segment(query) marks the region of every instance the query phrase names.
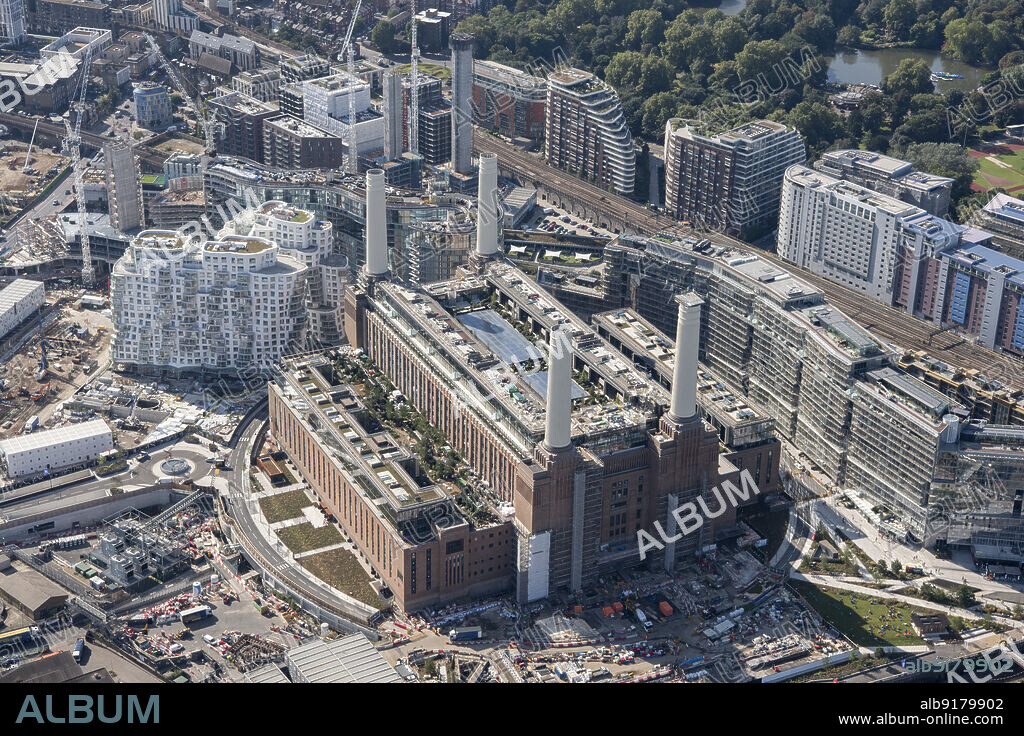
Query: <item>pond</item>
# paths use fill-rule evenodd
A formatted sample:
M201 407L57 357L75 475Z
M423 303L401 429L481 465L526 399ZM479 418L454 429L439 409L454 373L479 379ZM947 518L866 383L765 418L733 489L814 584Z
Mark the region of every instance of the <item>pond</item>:
M894 72L901 60L908 58L924 60L933 72L945 72L962 75L963 79L956 79L935 83L939 92L954 88L969 91L979 86L981 78L988 73L986 69L975 67L942 55L938 52L903 48L844 51L829 59L828 82L879 85L884 77Z

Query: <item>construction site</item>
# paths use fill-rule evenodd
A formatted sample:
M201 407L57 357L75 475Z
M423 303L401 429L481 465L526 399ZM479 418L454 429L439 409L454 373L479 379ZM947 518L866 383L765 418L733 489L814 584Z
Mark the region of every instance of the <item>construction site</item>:
M69 163L67 158L54 150L11 139L0 140L0 187L2 207L0 211L0 228L31 201L52 184Z

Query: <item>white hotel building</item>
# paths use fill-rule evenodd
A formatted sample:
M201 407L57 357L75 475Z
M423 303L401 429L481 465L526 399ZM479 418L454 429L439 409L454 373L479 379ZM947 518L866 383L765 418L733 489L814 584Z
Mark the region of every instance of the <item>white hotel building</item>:
M788 261L885 304L892 304L895 271L900 249L908 237L906 224L928 214L916 206L800 165L788 168L783 180L777 240L777 253Z
M175 373L237 373L246 369L268 370L297 343L304 320L303 296L307 267L293 258L283 255L279 246L266 238L225 234L217 240L198 243L175 231L150 230L140 233L114 267L110 278L114 331L111 359L131 370Z

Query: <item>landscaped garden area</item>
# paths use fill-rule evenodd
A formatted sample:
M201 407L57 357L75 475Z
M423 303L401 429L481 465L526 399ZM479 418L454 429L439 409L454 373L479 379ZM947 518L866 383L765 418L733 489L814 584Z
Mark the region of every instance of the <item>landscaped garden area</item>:
M351 551L341 548L302 558L297 561L314 575L336 589L374 608L380 609L385 606L376 592L370 585L372 578L359 563Z
M283 543L294 553L306 552L342 542L343 538L336 528L330 524L317 528L307 522L278 529L276 533Z
M935 612L902 602L873 597L852 592L795 581L792 586L825 620L857 645L870 647L919 645L925 642L916 632L911 622L911 615L929 615Z
M260 507L269 524L298 517L302 515L302 508L315 505L301 489L287 492L258 499Z

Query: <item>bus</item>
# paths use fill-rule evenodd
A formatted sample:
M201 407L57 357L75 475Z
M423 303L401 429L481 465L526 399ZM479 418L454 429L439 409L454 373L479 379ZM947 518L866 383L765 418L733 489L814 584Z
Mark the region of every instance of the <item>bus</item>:
M36 626L30 626L17 629L0 634L0 648L17 644L35 639L40 637L40 629Z
M75 642L72 652L72 657L76 663L81 663L85 643L84 639L80 638Z

